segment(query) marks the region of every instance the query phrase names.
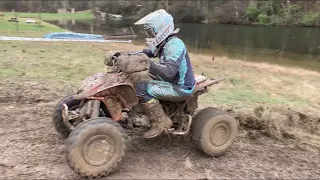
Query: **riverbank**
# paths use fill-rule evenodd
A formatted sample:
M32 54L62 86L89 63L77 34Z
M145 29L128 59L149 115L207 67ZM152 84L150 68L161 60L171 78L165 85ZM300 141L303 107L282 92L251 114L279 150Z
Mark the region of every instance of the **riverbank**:
M60 14L56 13L41 13L41 19L42 21L55 20L63 19L66 20L73 20L71 19L80 20L92 20L94 17L90 10L85 10L87 11L81 11L73 13ZM40 19L40 14L38 13L17 12L16 12L18 18L38 19ZM7 18L13 18L15 17L15 13L13 12L0 12L0 14L2 14Z
M219 57L213 57L190 54L195 73L204 73L206 77L225 78L223 82L212 87L208 93L199 98L200 108L211 106L221 108L235 115L240 125L238 140L226 155L214 160L204 157L192 149L189 141L176 137L169 141L166 137L152 142L141 139L131 140L125 162L119 171L110 176L116 178L191 178L284 178L303 178L307 177L316 179L320 177L319 164L320 136L319 132L320 86L320 73L296 68L290 68L263 63L253 63ZM30 42L2 41L0 48L0 105L1 111L0 116L4 118L0 123L1 143L0 147L3 151L0 163L0 178L51 178L55 177L71 179L80 178L65 165L64 154L64 140L59 139L51 123L52 110L61 97L76 91L82 80L93 73L104 71L103 60L108 50L134 51L139 50L144 46L132 44L117 44L74 42ZM7 31L6 35L11 36L20 34L41 37L44 32L15 32L11 33ZM154 173L160 169L162 173ZM243 161L243 165L238 164Z

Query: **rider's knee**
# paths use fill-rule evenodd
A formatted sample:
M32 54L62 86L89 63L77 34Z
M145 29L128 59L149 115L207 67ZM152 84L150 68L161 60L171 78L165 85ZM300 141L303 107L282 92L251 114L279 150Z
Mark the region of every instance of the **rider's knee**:
M136 93L139 99L139 100L141 103L145 103L151 100L152 99L154 98L147 93L147 92L149 81L140 81L135 84L136 88Z

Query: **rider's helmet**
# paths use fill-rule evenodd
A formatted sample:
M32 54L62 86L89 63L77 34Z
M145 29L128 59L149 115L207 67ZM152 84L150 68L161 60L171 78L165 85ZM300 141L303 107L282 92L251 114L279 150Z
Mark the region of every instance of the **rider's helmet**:
M147 42L148 46L150 46L151 50L155 50L157 46L163 42L167 37L175 32L174 29L174 24L173 17L163 9L162 9L155 11L147 15L135 23L135 25L143 25L145 31L149 39L149 42Z

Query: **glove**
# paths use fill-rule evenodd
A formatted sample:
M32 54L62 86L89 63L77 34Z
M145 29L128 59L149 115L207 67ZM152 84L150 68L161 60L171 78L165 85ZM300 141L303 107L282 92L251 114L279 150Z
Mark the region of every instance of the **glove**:
M146 44L148 48L148 50L149 48L151 52L154 56L156 53L157 49L156 45L155 47L154 44L153 39L155 38L146 38Z
M108 66L112 66L113 65L113 61L114 59L112 58L120 56L121 54L122 53L118 52L109 51L104 60L104 64Z

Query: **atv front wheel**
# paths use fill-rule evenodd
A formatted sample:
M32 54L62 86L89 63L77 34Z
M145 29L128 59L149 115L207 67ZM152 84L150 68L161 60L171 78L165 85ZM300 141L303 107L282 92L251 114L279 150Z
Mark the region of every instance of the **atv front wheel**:
M116 122L109 118L100 117L96 118L93 118L86 121L77 126L70 134L67 143L67 152L66 156L69 166L77 173L82 176L92 178L101 177L107 175L118 167L122 160L125 153L125 141L124 134L120 125Z
M63 137L67 138L69 135L71 131L71 129L67 126L63 120L62 114L63 104L65 104L68 106L69 110L74 110L78 108L81 102L81 100L78 100L74 99L74 95L68 95L60 100L60 101L56 106L53 113L53 117L52 120L55 128Z
M196 147L206 154L212 156L218 156L224 154L234 142L236 138L238 129L237 123L234 117L223 111L213 108L209 107L202 110L194 116L191 127L192 140Z

